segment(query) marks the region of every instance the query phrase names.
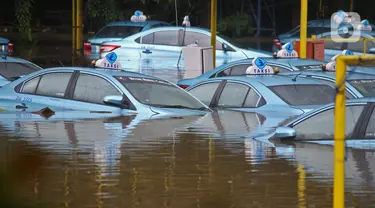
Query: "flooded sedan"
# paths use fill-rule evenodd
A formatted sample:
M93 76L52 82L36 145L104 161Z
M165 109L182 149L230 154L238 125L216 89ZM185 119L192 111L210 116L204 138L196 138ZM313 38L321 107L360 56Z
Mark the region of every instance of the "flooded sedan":
M114 112L122 115L140 113L151 114L179 114L184 115L205 113L211 111L208 107L185 91L171 83L157 78L136 73L126 72L104 69L79 68L69 67L53 68L41 70L25 76L1 88L0 100L3 101L2 107L8 111L17 111L48 108L54 111L61 110L79 110L101 112Z

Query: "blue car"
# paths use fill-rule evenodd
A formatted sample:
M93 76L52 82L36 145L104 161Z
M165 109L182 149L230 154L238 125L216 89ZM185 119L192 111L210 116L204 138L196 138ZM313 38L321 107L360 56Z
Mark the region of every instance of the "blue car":
M293 141L332 145L334 144L334 103L331 103L283 123L273 133L254 138L255 140L273 143L273 141ZM346 121L345 130L346 140L345 142L347 147L363 149L375 149L375 113L374 108L375 102L375 98L364 98L360 99L347 100L346 104Z
M38 71L42 69L41 67L33 63L23 59L19 58L12 57L6 56L1 56L0 54L0 86L2 86L11 82L25 75Z
M5 38L1 38L0 36L0 56L3 55L8 55L12 53L14 48L13 47L13 43L11 43L9 39Z
M211 46L211 34L209 30L195 27L159 27L138 33L118 41L114 41L104 42L101 47L101 58L104 58L109 52L114 52L118 55L119 61L123 67L123 69L131 70L148 69L176 69L176 67L183 68L184 58L182 54L182 48L189 45L196 44L201 47L206 47ZM259 56L266 57L270 57L273 55L268 52L252 49L247 49L241 48L235 45L234 42L218 34L216 40L216 66L246 58L251 58Z
M87 40L84 44L84 53L86 57L89 61L96 60L100 58L100 46L103 42L108 41L117 41L137 33L143 31L145 31L149 29L154 28L165 26L169 26L170 24L166 22L152 20L148 20L141 22L140 21L136 22L129 20L122 20L124 21L113 22L105 26L96 34L92 37Z
M335 93L335 89L331 86L316 80L304 78L295 79L296 75L282 75L281 73L277 75L249 75L213 78L194 85L186 89L190 93L204 103L212 108L231 110L237 110L245 112L255 112L263 114L262 112L277 114L281 112L290 114L290 116L302 114L320 106L334 101Z
M236 61L219 66L214 69L207 72L199 76L194 78L189 78L180 80L176 83L182 88L186 88L197 83L213 78L218 77L235 76L242 75L246 74L246 69L252 65L253 59L244 59ZM303 70L315 70L322 71L322 65L328 62L317 60L312 59L290 58L283 58L263 57L268 63L268 65L274 68L278 68L279 72L287 72Z
M120 115L140 113L151 114L174 114L189 115L199 113L209 112L211 110L207 106L174 84L157 78L136 73L118 71L105 69L94 68L62 67L60 68L51 68L38 71L20 78L2 87L0 93L0 101L1 107L8 111L26 111L29 109L44 109L48 107L51 111L73 110L77 110L97 112L113 112Z

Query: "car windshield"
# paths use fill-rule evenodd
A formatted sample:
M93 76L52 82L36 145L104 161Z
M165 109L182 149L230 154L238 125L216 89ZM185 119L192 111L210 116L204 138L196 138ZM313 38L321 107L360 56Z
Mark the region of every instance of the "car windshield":
M318 85L310 84L312 85L304 84L296 84L292 85L286 85L270 86L269 88L277 95L288 104L293 106L308 105L321 105L330 103L334 102L335 94L335 89L328 85Z
M207 110L207 107L199 101L194 97L184 90L168 82L154 79L134 77L117 77L116 78L133 96L136 99L141 103L147 105L158 107L169 108L183 108L201 110Z
M95 36L98 38L109 38L107 37L114 38L124 38L137 33L141 31L143 27L137 26L106 26Z
M11 81L21 76L26 75L33 72L40 70L42 68L40 68L35 65L28 63L8 62L0 62L0 75L6 79L10 81Z
M373 80L357 79L359 80L350 80L349 82L355 89L361 93L363 97L374 97L375 95L375 79Z

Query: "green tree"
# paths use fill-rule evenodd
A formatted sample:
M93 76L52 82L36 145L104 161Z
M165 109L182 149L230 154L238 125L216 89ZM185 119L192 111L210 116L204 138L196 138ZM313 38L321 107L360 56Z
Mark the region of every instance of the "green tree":
M33 8L34 0L15 0L15 14L17 22L17 24L21 33L22 33L23 39L29 42L32 42L32 37L31 22L32 18L31 9Z

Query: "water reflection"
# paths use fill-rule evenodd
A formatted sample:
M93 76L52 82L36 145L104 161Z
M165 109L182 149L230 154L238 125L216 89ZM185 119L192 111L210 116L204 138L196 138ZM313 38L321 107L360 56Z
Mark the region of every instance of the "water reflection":
M269 118L260 114L220 111L201 117L197 116L153 119L134 116L126 117L108 116L104 118L66 119L62 115L44 120L35 118L13 119L2 120L0 136L17 136L21 138L4 138L2 142L15 143L21 141L29 142L23 147L30 150L38 149L48 153L41 156L41 168L33 173L17 190L17 197L41 201L48 207L189 207L332 207L332 180L331 171L332 149L300 144L277 144L276 148L251 140L249 136L262 126L272 126L274 122L267 124ZM369 152L352 152L348 154L347 176L353 175L357 179L348 177L347 184L347 204L351 206L368 207L374 205L374 167L373 154ZM23 163L18 169L21 172L28 170L28 164ZM7 155L5 162L17 157ZM30 157L37 154L29 150Z

